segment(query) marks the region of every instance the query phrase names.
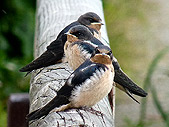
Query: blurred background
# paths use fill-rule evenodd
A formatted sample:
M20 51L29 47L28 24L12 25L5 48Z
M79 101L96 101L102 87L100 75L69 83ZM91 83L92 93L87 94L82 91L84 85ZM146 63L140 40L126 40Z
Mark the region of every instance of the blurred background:
M107 29L111 47L115 56L118 60L122 68L132 79L149 93L148 97L142 101L141 98L135 97L142 103L140 104L136 103L119 90L116 90L116 110L115 121L116 127L169 127L169 107L168 109L169 101L169 1L165 0L116 0L103 0L104 13L105 15ZM10 94L13 93L28 92L30 76L24 78L24 74L19 72L19 68L30 62L33 58L33 47L35 24L35 11L36 5L35 0L18 0L8 1L2 0L0 6L0 127L4 127L7 126L7 101Z
M32 60L33 58L33 42L34 38L35 20L35 9L36 5L35 0L14 0L10 1L2 0L0 6L0 127L6 127L7 125L7 101L8 97L11 93L28 92L29 88L29 84L30 76L25 77L24 79L24 74L18 71L20 67L26 64Z

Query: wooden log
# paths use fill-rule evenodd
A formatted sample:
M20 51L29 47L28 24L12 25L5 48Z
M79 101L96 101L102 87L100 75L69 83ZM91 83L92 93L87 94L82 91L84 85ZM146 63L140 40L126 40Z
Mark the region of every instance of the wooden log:
M94 12L98 14L102 18L103 22L105 24L103 10L102 5L102 0L37 0L36 26L35 39L34 48L35 46L35 58L42 54L46 49L47 46L54 40L55 40L59 32L66 26L77 19L81 15L87 12ZM34 127L41 126L45 127L50 126L85 126L108 127L114 127L114 107L112 112L108 98L106 97L93 107L94 109L103 113L103 116L99 115L95 115L87 111L77 109L73 109L63 112L57 112L59 113L54 112L49 114L45 117L38 120L30 124L30 127ZM67 63L58 64L37 70L33 72L30 84L30 112L42 107L50 101L53 97L57 95L57 91L64 85L66 79L68 78L72 71L68 66ZM108 41L105 25L101 29L103 40L106 45Z

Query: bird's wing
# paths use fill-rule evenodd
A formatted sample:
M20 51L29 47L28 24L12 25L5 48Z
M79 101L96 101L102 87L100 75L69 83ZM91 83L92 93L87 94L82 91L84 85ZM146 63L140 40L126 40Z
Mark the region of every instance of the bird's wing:
M45 67L61 62L64 52L64 51L61 45L59 46L58 44L58 48L54 50L48 50L44 52L41 56L34 60L30 63L19 70L19 71L24 72L29 72L35 70L33 69L38 69L44 67Z
M101 41L94 37L90 40L93 44L98 45L104 45Z
M56 39L57 40L54 40L48 47L47 45L47 49L41 56L34 60L30 63L19 70L19 71L24 72L28 72L28 73L34 70L34 69L38 69L44 67L45 67L61 62L62 59L64 54L64 45L67 39L67 37L64 33L68 32L68 31L72 26L79 25L79 23L77 21L72 23L66 27L61 31Z
M37 110L36 110L31 113L27 115L27 121L35 120L41 118L42 116L46 116L51 110L57 107L58 108L62 106L62 105L66 105L70 103L69 99L71 96L72 92L76 86L80 85L92 76L96 71L96 70L101 68L105 70L106 66L105 66L101 64L95 64L90 61L91 60L86 60L79 68L74 71L68 79L63 87L57 92L57 96L53 98L50 102L43 107Z
M66 82L65 84L58 92L59 95L63 95L67 97L68 99L71 95L72 91L75 87L80 85L92 76L96 71L96 70L101 69L105 71L105 69L108 67L104 66L106 65L93 63L89 60L87 60L75 70Z
M48 114L49 112L56 107L57 107L68 104L69 102L68 98L64 96L60 96L58 95L55 97L48 103L43 107L39 109L32 112L26 116L27 121L35 120L41 118L43 116L49 115Z
M115 69L115 74L114 81L120 85L121 86L125 88L123 89L127 89L130 93L143 97L146 97L147 95L147 93L135 83L121 70L121 68L120 68L116 70Z

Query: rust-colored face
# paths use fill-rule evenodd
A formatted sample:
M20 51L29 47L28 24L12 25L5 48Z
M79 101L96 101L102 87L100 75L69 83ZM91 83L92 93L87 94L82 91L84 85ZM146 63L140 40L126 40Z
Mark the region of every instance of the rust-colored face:
M71 34L67 34L67 40L70 42L75 42L79 40L77 37Z
M76 36L69 33L65 33L67 34L67 41L64 46L65 49L67 49L68 45L71 43L75 42L79 40Z
M104 53L101 53L97 54L91 58L92 61L96 63L105 64L112 64L112 62L110 56Z

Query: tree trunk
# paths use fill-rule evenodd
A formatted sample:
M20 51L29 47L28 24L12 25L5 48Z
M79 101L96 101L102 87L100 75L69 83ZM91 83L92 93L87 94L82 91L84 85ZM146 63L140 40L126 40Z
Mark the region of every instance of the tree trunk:
M54 40L55 40L59 32L66 26L77 19L80 15L90 11L90 12L94 12L98 14L102 19L104 23L104 18L102 4L102 0L37 0L36 26L35 39L35 57L37 57L43 53L48 45ZM32 123L30 123L30 127L44 126L42 127L53 126L84 126L107 127L114 127L114 104L113 107L113 112L112 110L107 96L92 108L103 113L103 115L96 115L90 112L79 109L73 109L63 112L57 112L59 113L54 112L49 114L45 117L38 120ZM53 97L57 95L57 91L64 85L66 79L68 78L72 71L68 66L67 63L58 64L44 68L36 70L32 73L32 77L30 85L30 112L42 107L50 101ZM106 31L105 24L101 30L103 41L104 43L108 42L108 39Z

